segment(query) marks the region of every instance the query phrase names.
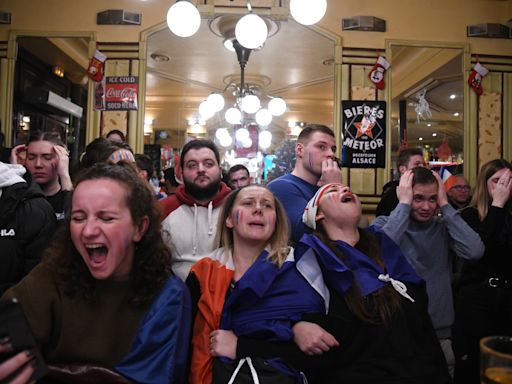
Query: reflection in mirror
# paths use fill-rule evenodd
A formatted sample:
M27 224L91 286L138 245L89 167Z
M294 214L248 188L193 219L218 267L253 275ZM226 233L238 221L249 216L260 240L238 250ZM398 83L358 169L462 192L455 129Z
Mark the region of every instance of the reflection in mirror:
M241 85L241 69L235 52L225 48L224 42L233 38L234 26L240 15L221 15L208 20L202 19L199 31L191 38L179 38L172 34L165 25L147 38L147 67L145 113L145 143L171 146L175 150L180 150L187 138L201 136L216 140L223 154L232 151L234 144L222 147L215 132L220 128L226 128L234 140L234 126L226 122L224 111L236 103L233 94L237 89L231 85ZM257 91L263 106L268 104L269 96L278 96L286 100L287 110L282 116L274 116L268 127L258 127L259 130L267 130L273 135L268 149L257 148L259 152L270 154L275 152L292 133L298 134L298 130L289 127L296 122L320 123L333 127L334 91L334 57L335 41L312 29L303 26L292 20L274 21L266 18L269 28L269 36L262 48L252 51L244 70L244 83ZM199 104L213 92L222 93L226 101L224 109L207 119L199 115ZM246 123L254 123L254 115L246 115Z
M405 45L391 45L392 57L391 75L392 79L391 125L392 129L392 156L396 156L399 147L403 145L410 147L421 147L424 153L425 160L429 162L432 168L436 168L442 165L450 167L451 172L462 173L463 154L464 117L463 113L464 105L463 54L462 49L454 48L409 46Z
M12 144L25 144L31 131L37 130L58 132L70 150L71 165L77 162L79 152L83 150L85 139L87 95L87 88L88 78L86 72L88 61L89 37L29 36L20 36L16 39L18 46L18 52L16 62L14 87Z

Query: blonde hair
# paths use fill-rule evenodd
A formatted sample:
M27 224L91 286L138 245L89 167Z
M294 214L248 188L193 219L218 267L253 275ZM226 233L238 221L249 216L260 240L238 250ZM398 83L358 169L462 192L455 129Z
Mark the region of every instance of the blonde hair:
M512 170L512 165L507 161L503 159L495 159L486 163L482 166L478 175L474 193L469 206L477 209L481 221L483 221L487 215L489 207L492 203L492 197L488 191L487 182L495 173L502 169L507 168ZM506 205L506 208L511 209L510 198Z
M275 204L276 218L275 228L268 242L269 250L268 260L280 268L283 265L290 251L288 244L289 236L289 228L287 215L282 205L273 194ZM271 191L267 188L259 185L249 185L231 192L224 201L218 220L216 242L218 247L223 247L225 251L233 251L233 229L226 226L226 220L231 214L238 195L243 189L256 187Z

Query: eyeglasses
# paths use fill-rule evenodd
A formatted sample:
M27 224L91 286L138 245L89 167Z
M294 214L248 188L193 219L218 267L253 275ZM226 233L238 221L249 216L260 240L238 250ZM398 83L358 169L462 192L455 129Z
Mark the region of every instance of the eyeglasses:
M454 189L458 191L468 191L470 190L470 186L466 185L462 186L463 185L456 185L451 188Z

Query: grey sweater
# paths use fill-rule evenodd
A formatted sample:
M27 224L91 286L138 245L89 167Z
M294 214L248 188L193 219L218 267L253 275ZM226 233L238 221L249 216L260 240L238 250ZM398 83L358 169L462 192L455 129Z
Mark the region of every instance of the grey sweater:
M378 216L372 224L379 227L399 245L406 257L420 277L425 280L429 301L428 309L438 338L447 338L451 336L451 329L454 319L454 313L451 283L451 265L449 255L449 249L453 250L458 257L473 261L481 258L485 249L480 237L469 227L456 210L448 204L441 207L442 217L435 216L427 222L423 223L410 220L410 205L400 203L391 213L390 216Z

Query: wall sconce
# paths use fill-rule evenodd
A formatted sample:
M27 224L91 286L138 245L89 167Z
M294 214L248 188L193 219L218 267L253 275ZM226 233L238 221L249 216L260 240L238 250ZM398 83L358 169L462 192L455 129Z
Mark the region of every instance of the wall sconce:
M61 67L57 66L54 66L52 69L53 74L58 77L61 78L65 77L64 76L64 71Z

